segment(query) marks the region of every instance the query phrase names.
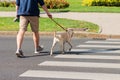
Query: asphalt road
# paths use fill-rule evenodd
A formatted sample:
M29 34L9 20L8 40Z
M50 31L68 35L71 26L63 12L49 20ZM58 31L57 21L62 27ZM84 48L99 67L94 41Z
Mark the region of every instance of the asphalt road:
M41 45L44 45L44 51L41 53L44 55L34 55L34 48L33 44L32 37L25 37L22 48L24 52L24 54L26 57L27 58L23 58L21 59L17 58L15 54L16 48L16 38L12 36L12 37L10 36L8 37L0 37L0 80L19 80L19 79L19 75L26 71L26 70L31 69L38 68L37 65L37 64L49 59L50 59L50 60L54 58L52 57L50 57L49 54L50 48L52 44L52 37L41 37ZM56 51L60 50L57 48L57 44L56 47L54 50ZM22 79L20 79L20 80L24 80Z
M60 55L59 48L59 44L55 47L53 56L49 56L50 46L51 48L52 42L52 37L45 36L41 36L40 40L41 45L44 45L44 49L41 53L41 55L34 55L34 48L33 44L32 37L25 37L24 42L22 46L22 48L24 52L25 58L17 58L15 54L16 48L16 40L15 36L0 36L0 80L114 80L120 80L120 75L119 77L120 71L120 50L119 42L120 40L94 40L85 38L79 39L81 38L73 38L72 40L73 48L71 52L66 52L66 54L62 55Z

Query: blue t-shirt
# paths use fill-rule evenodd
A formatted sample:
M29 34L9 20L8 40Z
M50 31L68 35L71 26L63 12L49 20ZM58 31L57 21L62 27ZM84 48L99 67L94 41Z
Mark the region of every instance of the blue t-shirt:
M30 16L39 16L40 11L38 5L39 3L42 7L44 5L44 1L42 0L16 0L16 5L20 7L19 8L17 12L17 15Z

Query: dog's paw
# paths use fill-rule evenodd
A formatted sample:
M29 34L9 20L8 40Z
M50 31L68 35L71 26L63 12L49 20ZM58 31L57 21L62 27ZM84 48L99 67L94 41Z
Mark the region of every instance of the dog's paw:
M64 51L60 52L63 54L66 52Z
M54 53L50 53L50 56L54 55L52 54Z
M71 51L71 48L68 50Z

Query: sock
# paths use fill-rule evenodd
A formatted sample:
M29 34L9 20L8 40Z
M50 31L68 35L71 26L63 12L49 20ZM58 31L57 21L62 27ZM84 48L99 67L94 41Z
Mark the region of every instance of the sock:
M22 49L17 49L16 53L17 52L18 52Z
M37 48L35 48L35 53L37 50Z

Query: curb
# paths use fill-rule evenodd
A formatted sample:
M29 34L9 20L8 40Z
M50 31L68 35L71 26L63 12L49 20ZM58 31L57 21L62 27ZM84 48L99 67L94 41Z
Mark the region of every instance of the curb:
M120 39L120 35L111 35L96 33L87 32L81 31L75 31L74 33L74 37L82 38L86 38L99 39L103 39L101 40L111 38L116 39ZM17 31L0 31L0 36L16 36L17 35ZM38 33L42 36L53 36L54 32L40 32ZM32 32L27 32L26 31L25 36L32 36Z
M77 37L83 37L95 39L102 39L100 40L109 39L120 39L120 35L112 35L104 34L96 33L84 32L77 32L77 34L76 32L74 36Z

